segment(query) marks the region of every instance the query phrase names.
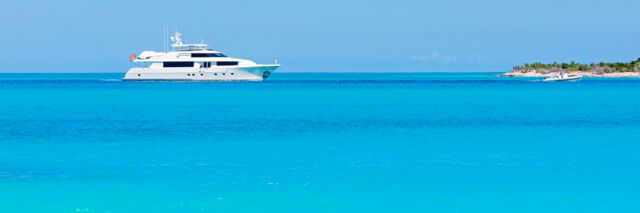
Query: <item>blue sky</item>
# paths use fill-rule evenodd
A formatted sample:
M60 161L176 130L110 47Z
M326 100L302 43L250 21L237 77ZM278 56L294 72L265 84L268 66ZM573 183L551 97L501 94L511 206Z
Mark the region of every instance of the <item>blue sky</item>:
M199 42L202 38L214 48L234 57L250 59L260 63L271 63L276 55L282 65L280 72L368 72L507 71L511 67L525 62L582 61L628 61L640 57L640 29L639 25L640 1L542 0L509 1L503 0L471 1L454 0L450 1L338 1L334 0L314 1L253 1L235 0L230 1L112 1L104 2L82 1L7 1L0 9L0 23L3 28L0 38L3 42L3 50L0 54L1 72L124 72L133 65L126 60L132 51L162 50L163 26L169 26L173 31L177 25L187 41Z

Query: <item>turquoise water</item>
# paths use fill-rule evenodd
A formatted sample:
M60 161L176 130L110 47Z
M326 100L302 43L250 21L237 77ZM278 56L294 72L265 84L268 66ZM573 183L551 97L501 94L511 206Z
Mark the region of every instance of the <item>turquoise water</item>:
M485 73L387 74L289 74L275 73L266 82L123 82L118 80L123 74L0 74L0 212L639 212L640 206L640 79L591 79L569 83L544 83L534 78L498 78Z

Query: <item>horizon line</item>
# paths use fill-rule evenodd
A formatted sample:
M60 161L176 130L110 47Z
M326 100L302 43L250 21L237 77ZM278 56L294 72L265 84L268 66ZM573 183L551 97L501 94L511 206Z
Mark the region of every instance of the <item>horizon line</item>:
M435 71L433 72L275 72L271 74L337 74L344 73L355 74L359 73L366 74L392 74L396 73L400 74L425 73L507 73L502 71L482 72L473 71L453 72L448 72L444 71L444 72ZM0 72L0 74L126 74L126 72Z

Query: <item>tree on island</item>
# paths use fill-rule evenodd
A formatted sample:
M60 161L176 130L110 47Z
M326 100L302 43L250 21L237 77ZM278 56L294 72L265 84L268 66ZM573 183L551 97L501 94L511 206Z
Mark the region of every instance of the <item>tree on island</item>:
M589 64L582 64L572 61L569 63L564 62L560 64L558 62L554 62L551 64L544 64L540 62L536 62L531 64L525 62L524 66L517 66L513 67L514 71L528 72L533 71L544 72L562 72L585 71L592 71L598 73L625 72L640 72L640 57L637 60L629 62L623 63L619 62L611 63L600 62L596 64L593 62Z

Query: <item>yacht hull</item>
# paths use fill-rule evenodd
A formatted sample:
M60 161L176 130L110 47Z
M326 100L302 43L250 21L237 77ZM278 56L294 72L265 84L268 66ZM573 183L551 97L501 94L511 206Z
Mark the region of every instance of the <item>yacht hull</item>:
M131 68L124 76L123 80L130 81L263 81L274 71L280 66L278 65L258 65L254 66L245 66L223 67L197 68Z
M550 82L567 81L577 81L582 79L582 76L568 76L570 77L558 78L560 77L556 77L546 78L542 80L545 82Z

